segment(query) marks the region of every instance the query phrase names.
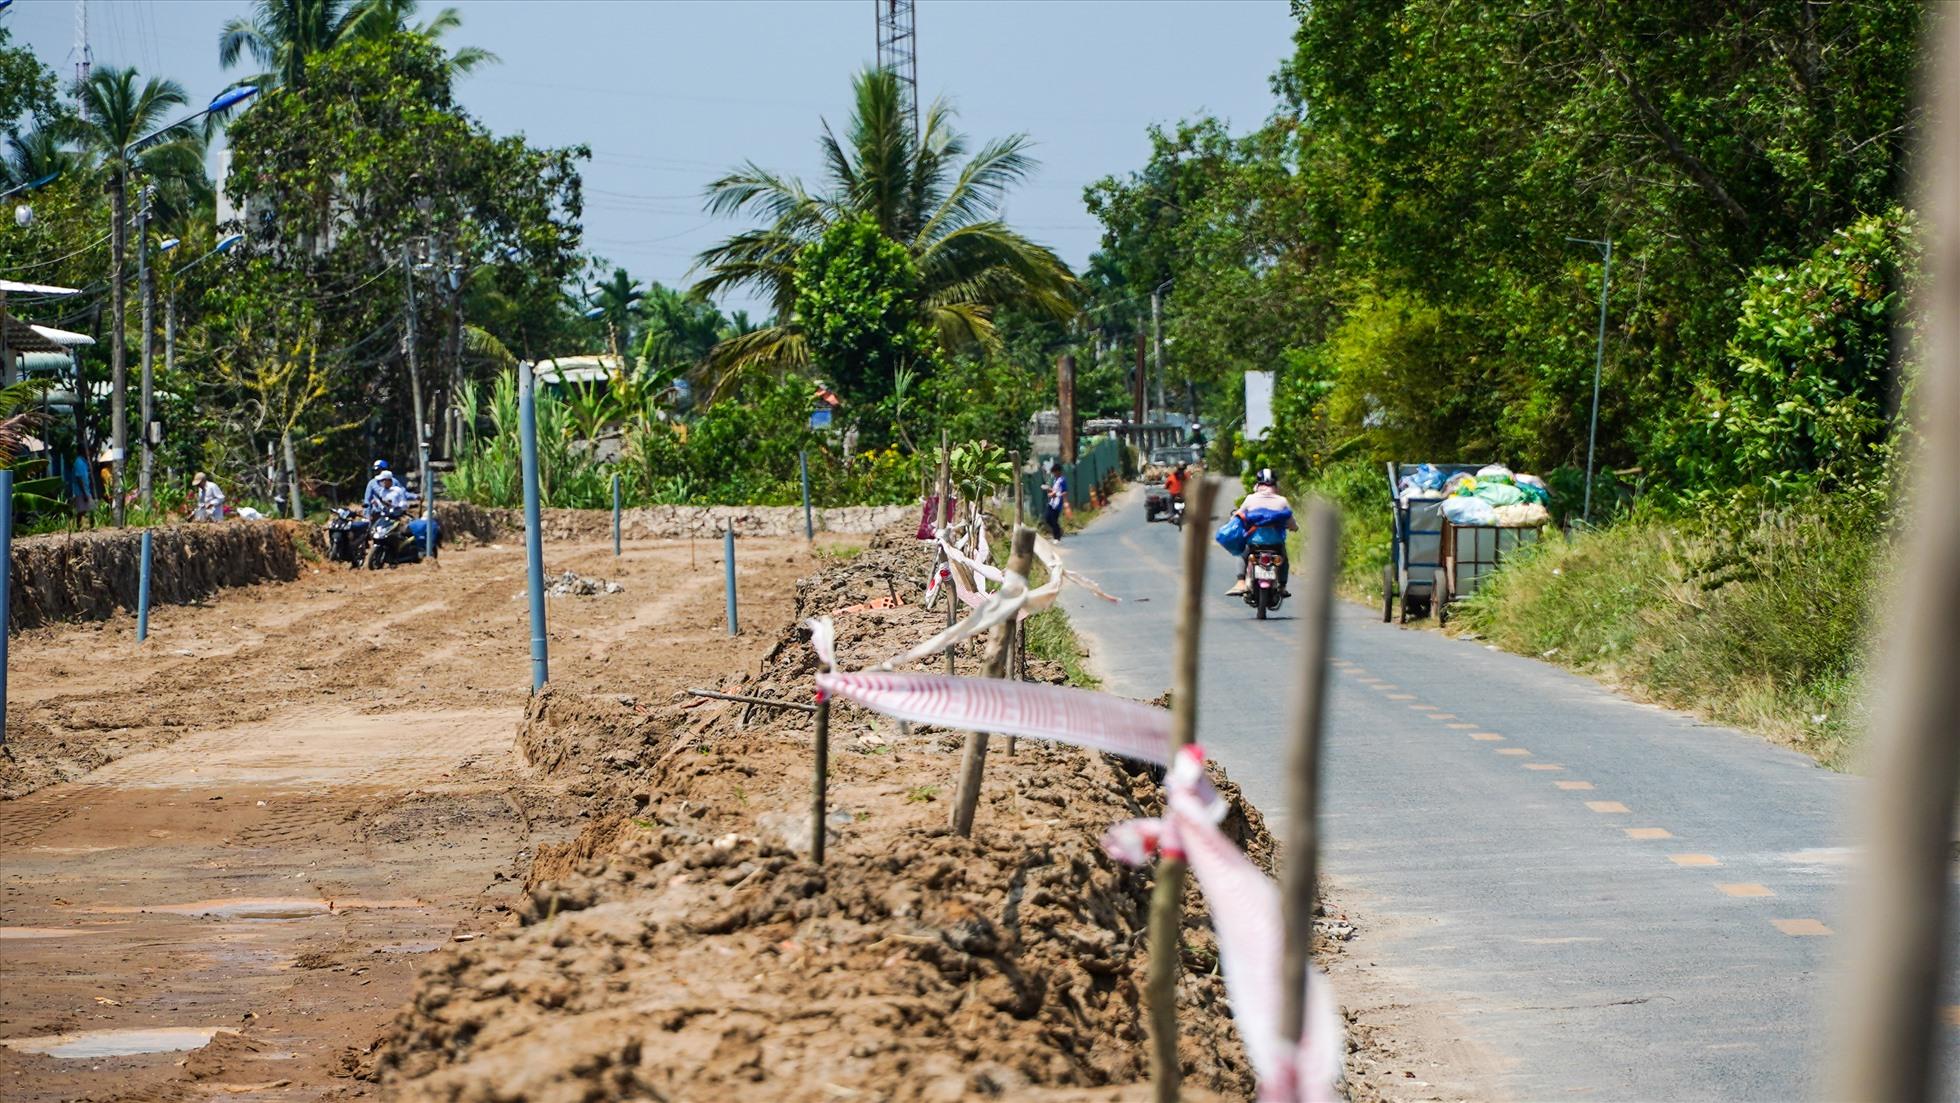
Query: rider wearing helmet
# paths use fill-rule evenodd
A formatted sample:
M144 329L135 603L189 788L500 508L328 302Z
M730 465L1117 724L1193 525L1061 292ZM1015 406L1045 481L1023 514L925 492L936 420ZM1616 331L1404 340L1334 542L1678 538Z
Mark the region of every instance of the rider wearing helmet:
M1250 549L1279 553L1280 561L1278 581L1281 593L1285 595L1289 571L1289 563L1286 548L1287 533L1299 529L1287 499L1277 492L1277 477L1271 468L1261 468L1255 476L1253 492L1242 501L1235 513L1248 532L1248 557L1242 567L1241 575L1229 593L1242 594L1249 583Z
M385 474L392 482L392 476L387 459L375 459L372 464L372 476L364 491L363 500L363 510L373 516L377 513L376 507L382 491L382 479Z

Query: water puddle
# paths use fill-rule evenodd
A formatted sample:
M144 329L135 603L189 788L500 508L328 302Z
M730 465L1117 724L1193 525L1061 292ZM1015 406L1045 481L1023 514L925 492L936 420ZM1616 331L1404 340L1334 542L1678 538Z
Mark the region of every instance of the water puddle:
M185 1028L151 1028L111 1029L12 1039L0 1039L0 1045L21 1052L66 1059L88 1059L195 1050L207 1044L219 1033L234 1034L238 1031L215 1027L189 1027Z
M52 939L72 937L94 933L85 929L12 926L0 926L0 941L31 939Z
M423 906L422 901L409 899L393 900L285 898L223 898L185 903L141 906L96 908L90 910L106 913L157 913L244 920L278 920L299 919L358 909L415 908Z

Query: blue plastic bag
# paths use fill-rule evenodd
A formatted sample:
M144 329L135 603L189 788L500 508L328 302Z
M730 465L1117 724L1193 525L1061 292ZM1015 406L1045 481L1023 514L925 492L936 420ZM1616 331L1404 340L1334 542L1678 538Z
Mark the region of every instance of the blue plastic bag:
M1235 512L1220 526L1215 535L1216 542L1230 554L1235 557L1242 557L1245 552L1249 536L1248 532L1239 516Z

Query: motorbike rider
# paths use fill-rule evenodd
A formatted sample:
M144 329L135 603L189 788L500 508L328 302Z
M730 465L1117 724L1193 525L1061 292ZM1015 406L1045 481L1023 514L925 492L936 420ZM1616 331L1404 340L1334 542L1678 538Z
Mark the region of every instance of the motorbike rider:
M1242 501L1235 513L1248 532L1247 550L1240 576L1229 593L1233 595L1243 594L1250 583L1251 555L1255 552L1276 552L1279 557L1278 581L1281 594L1288 596L1289 561L1286 546L1287 533L1299 529L1287 499L1278 493L1276 476L1271 468L1261 468L1255 476L1253 492Z
M371 511L378 505L379 513L400 510L405 511L409 504L409 496L405 489L395 483L393 473L384 466L376 475L374 481L378 485L371 502Z
M1165 483L1166 492L1174 499L1181 499L1187 480L1187 465L1180 462L1166 478Z
M375 459L372 465L372 476L364 491L363 500L363 511L372 516L378 515L377 507L383 474L393 477L389 467L389 462L385 459Z

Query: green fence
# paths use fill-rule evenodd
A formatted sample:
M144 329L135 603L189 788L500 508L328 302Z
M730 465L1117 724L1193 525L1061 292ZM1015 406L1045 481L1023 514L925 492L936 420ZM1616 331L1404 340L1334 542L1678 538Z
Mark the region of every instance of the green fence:
M1078 460L1073 464L1063 464L1072 508L1086 508L1090 503L1091 491L1111 477L1121 475L1123 468L1123 443L1115 437L1102 436L1078 450ZM1046 501L1047 471L1022 472L1022 498L1031 519L1038 519Z

